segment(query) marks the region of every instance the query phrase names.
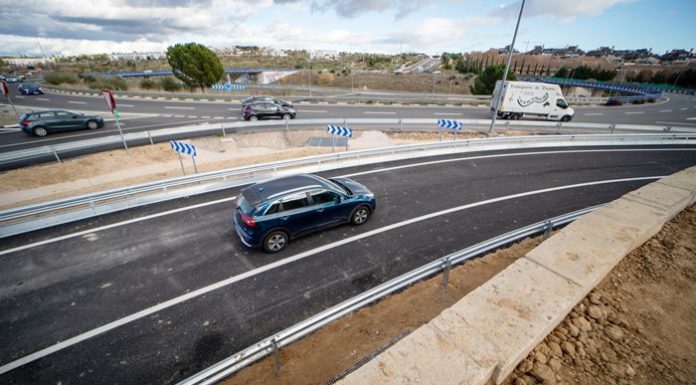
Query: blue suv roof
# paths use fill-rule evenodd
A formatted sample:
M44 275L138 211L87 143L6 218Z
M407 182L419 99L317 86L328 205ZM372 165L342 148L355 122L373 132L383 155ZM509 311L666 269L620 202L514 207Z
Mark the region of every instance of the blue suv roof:
M267 199L287 193L292 191L305 189L315 187L330 188L327 182L318 177L306 174L300 174L258 183L251 186L242 192L246 200L254 206Z

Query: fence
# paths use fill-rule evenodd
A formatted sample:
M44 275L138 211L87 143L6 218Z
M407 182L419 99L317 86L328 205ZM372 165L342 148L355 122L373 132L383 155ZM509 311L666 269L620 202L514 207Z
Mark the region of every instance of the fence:
M495 249L535 234L543 232L548 235L552 228L566 224L601 206L594 206L530 225L488 240L434 261L400 276L358 295L282 331L255 344L178 383L178 385L204 385L213 384L258 360L270 354L274 354L276 371L280 366L278 350L311 333L339 318L421 280L443 271L442 285L446 287L450 268L455 265L461 263Z
M302 172L316 172L405 159L467 152L525 148L603 146L656 145L693 145L696 134L663 134L608 135L604 134L582 135L526 136L447 141L337 153L228 169L152 182L59 200L0 211L0 238L144 205L252 183L259 179Z

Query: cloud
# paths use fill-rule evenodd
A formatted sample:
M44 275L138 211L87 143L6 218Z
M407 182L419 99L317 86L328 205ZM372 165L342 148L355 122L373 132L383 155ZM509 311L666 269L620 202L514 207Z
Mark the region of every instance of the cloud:
M363 14L371 12L381 12L393 9L396 11L395 16L396 20L401 19L431 2L427 0L313 0L311 7L312 11L319 12L325 12L333 9L337 15L347 18L354 18ZM288 2L297 0L274 0L277 2Z
M547 0L527 0L524 7L523 16L528 17L542 16L545 15L554 17L566 22L574 20L575 17L592 16L596 16L601 14L606 10L617 5L630 3L634 0L587 0L569 1ZM499 9L490 12L489 16L508 17L518 17L521 1L516 1L512 3L501 6Z

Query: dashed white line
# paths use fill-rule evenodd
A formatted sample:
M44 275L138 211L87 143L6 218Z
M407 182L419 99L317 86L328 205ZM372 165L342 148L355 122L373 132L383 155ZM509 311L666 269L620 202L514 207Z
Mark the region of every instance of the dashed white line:
M184 118L187 116L183 115L173 115L173 117L178 118Z
M156 116L163 117L171 117L174 115L170 114L159 114Z
M201 116L202 119L211 119L211 116Z
M188 115L187 118L192 119L197 119L198 117L199 116L192 115Z
M599 116L603 115L603 113L584 113L585 116Z
M131 104L124 104L120 103L116 106L119 107L128 107L130 108L135 106Z
M164 106L164 109L168 109L185 110L194 110L195 108L196 107L180 106Z
M696 120L696 117L688 117L690 118L686 118L686 120Z
M630 178L596 181L529 191L472 203L424 215L388 225L309 250L297 254L259 267L200 288L185 294L160 303L104 325L40 350L0 367L0 375L46 356L69 347L116 328L213 291L292 263L331 249L363 239L412 224L477 207L524 197L571 189L607 184L659 179L664 176L651 176L647 177ZM229 201L235 198L227 198L216 201L204 203L196 206L202 206ZM191 210L192 206L171 211L182 211ZM83 235L94 232L94 229L79 232ZM146 218L131 219L130 222L137 222ZM62 237L69 238L76 236L74 233ZM115 227L121 224L114 224L102 227ZM163 212L149 217L165 215Z
M73 104L86 105L87 103L88 102L80 101L74 101L70 100L66 103Z
M26 97L22 95L15 95L17 96L13 96L17 99L23 99Z
M688 107L683 107L685 108L680 108L680 110L684 111L688 110Z
M224 117L222 116L215 116L214 119L224 119Z
M631 112L625 112L626 115L633 115L644 114L644 112L642 111L633 111Z
M325 110L305 110L303 109L299 111L305 113L327 113L327 111Z
M46 98L37 98L34 100L41 101L50 101L50 99Z
M365 114L383 115L396 115L396 112L380 111L364 111Z
M436 112L433 112L433 115L452 116L459 116L463 114L461 113L448 113L444 112L440 113Z
M672 110L671 109L668 109L664 110L660 110L657 112L661 113L665 113L672 112Z

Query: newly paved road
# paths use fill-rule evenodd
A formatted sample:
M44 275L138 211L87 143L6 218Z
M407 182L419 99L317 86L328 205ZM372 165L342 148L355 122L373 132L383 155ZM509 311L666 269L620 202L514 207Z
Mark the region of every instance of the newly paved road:
M125 132L145 131L154 129L211 122L232 122L241 120L240 105L236 103L216 102L187 102L140 99L121 99L116 102L125 119L123 125ZM696 129L696 97L683 95L668 95L670 100L666 103L612 107L586 107L578 106L574 122L621 124L637 124L682 127L691 130ZM381 118L418 118L477 119L489 119L488 107L397 106L314 104L298 104L298 118L326 119ZM13 91L13 100L17 105L31 109L58 108L81 112L98 113L106 118L110 116L101 97L58 94L51 94L31 96L19 96ZM102 130L54 134L46 138L29 137L15 129L0 129L0 152L109 135L118 134L115 124L111 119Z
M327 176L348 175L375 191L378 209L366 225L359 227L343 226L297 240L280 254L270 255L243 247L231 227L234 197L239 188L144 207L5 239L0 250L0 384L164 384L176 382L267 336L387 280L444 255L530 223L614 199L657 178L696 164L696 147L675 150L658 148L536 151L475 154L425 158L322 174ZM32 361L26 356L45 348L54 350ZM148 216L186 207L190 209L153 217ZM493 204L487 200L508 197ZM170 300L169 306L152 307Z

